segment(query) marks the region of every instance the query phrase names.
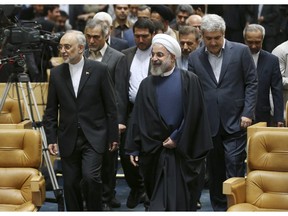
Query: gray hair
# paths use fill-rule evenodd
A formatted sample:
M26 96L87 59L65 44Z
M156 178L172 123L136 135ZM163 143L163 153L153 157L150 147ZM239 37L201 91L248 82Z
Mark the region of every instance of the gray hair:
M93 18L93 19L98 20L105 21L109 26L113 26L113 22L112 18L110 14L105 12L99 12L95 14Z
M185 4L181 4L177 6L175 13L177 14L181 11L182 12L186 12L190 15L189 16L193 14L193 7L191 5Z
M209 32L220 31L224 34L226 29L226 25L224 20L221 16L214 14L206 14L208 15L204 15L202 18L201 28L202 34L206 31Z
M262 25L256 24L252 24L248 25L244 28L243 33L244 40L246 37L246 33L249 32L255 32L260 31L262 35L262 39L264 39L265 35L265 29Z
M151 7L147 5L141 5L138 7L138 11L143 11L147 9L151 12Z
M107 37L109 34L110 27L107 23L107 22L101 20L95 19L92 19L88 20L85 27L85 31L84 31L85 33L87 28L91 28L100 27L102 34L103 37Z
M86 44L86 38L84 34L80 31L76 30L69 30L64 34L71 34L75 35L75 37L77 41L78 44L81 45L85 46Z

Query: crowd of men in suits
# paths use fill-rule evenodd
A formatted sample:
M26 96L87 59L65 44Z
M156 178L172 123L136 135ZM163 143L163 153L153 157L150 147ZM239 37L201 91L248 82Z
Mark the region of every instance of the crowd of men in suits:
M21 11L19 19L35 19L51 32L67 31L57 50L64 59L64 64L50 66L53 70L50 81L47 108L45 119L47 136L51 154L58 154L57 137L60 149L60 155L63 159L64 178L69 184L63 183L67 210L84 210L82 195L86 196L86 209L91 210L103 210L108 211L121 205L116 198L116 177L118 157L118 147L122 166L130 191L126 204L130 208L134 208L141 202L149 211L151 194L146 194L145 181L138 166L133 166L130 157L125 148L125 143L129 135L130 119L141 81L151 75L151 63L152 41L156 33L168 35L178 41L181 48L181 56L177 56L176 67L196 74L201 82L214 148L209 151L206 162L201 164L195 184L198 190L193 200L198 202L196 207L201 208L200 198L205 176L207 174L212 207L216 211L226 211L228 202L222 192L222 182L229 177L245 175L246 141L246 128L255 122L265 121L270 126L282 127L284 122L283 109L287 99L283 98L283 89L287 60L282 58L282 63L278 45L287 43L288 28L286 7L277 5L173 5L134 5L117 4L113 5L100 5L93 11L74 5L69 6L69 14L60 15L60 5L44 5L44 17L40 15L39 5L34 5ZM99 88L93 87L92 79L96 82L102 80ZM101 78L90 72L99 68ZM60 111L60 123L57 127L58 107ZM66 64L73 62L73 56L77 59L73 67ZM91 156L91 149L97 152L97 158ZM71 83L65 77L70 71ZM194 204L185 210L196 210ZM70 29L78 30L78 33L69 33ZM68 148L66 143L77 143ZM97 113L91 112L90 107L96 109ZM109 120L105 123L104 116L109 116ZM93 205L95 200L102 205ZM83 32L85 43L79 32ZM105 73L109 73L109 78L105 77ZM62 88L65 83L69 88ZM104 146L109 140L109 146ZM83 69L83 73L76 73ZM66 19L63 23L63 15ZM98 142L102 142L99 148Z

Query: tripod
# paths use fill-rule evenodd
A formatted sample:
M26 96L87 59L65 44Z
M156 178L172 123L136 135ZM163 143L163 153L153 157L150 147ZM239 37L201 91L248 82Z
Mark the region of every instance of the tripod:
M18 100L18 104L20 109L21 119L23 119L23 114L20 103L19 88L18 83L20 86L20 88L27 113L32 124L33 129L40 131L42 139L42 152L48 171L53 188L54 195L57 203L58 203L58 211L64 211L63 189L59 188L55 173L51 162L48 149L46 136L39 111L37 105L35 97L30 81L29 75L23 72L21 73L12 73L9 77L7 84L5 87L0 105L0 111L1 111L10 89L14 82L16 86L16 91ZM38 121L35 120L33 113L33 107L32 102L33 102L37 116ZM26 85L26 93L27 97L26 99L23 83L27 84Z

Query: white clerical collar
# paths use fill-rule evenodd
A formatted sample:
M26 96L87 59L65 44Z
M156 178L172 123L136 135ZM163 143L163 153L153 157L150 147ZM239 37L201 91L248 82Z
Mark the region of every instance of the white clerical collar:
M161 77L165 77L170 76L173 72L175 68L175 66L172 68L173 69L167 72L165 72L160 75Z

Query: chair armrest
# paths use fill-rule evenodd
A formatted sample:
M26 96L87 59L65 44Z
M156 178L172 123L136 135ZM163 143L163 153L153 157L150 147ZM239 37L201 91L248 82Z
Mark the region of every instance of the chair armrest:
M224 193L227 197L227 206L229 209L229 207L238 203L244 203L246 200L246 179L243 177L234 177L226 180L223 184L223 195Z
M16 127L19 129L23 129L21 128L26 129L32 129L32 122L29 120L25 120L23 121L19 123L18 123Z
M16 124L0 124L0 129L32 129L32 122L29 120L25 120L21 122Z
M46 196L46 191L45 180L43 176L33 176L31 180L31 187L32 197L32 201L36 206L40 207L45 202Z

